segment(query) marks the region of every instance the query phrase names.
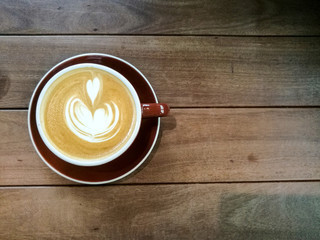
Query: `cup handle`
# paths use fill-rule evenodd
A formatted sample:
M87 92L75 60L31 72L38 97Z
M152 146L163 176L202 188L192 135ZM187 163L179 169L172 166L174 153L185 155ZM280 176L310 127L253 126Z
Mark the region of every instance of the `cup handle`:
M141 104L142 114L142 118L160 117L164 117L167 116L170 110L169 106L167 104L163 103L143 103L145 104Z

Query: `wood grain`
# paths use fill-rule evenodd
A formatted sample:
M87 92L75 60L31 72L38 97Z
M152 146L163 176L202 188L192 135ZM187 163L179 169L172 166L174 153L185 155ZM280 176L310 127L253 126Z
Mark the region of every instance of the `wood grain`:
M77 54L88 52L99 52L113 54L130 62L142 71L150 81L158 95L160 101L168 103L171 107L210 106L309 106L320 105L320 38L260 38L252 37L244 38L222 37L113 37L59 36L61 37L0 37L0 108L26 108L34 88L43 75L52 67L60 61Z
M2 240L11 239L148 239L273 239L319 239L320 233L320 183L256 183L254 184L216 184L121 186L93 187L75 187L5 188L0 188L0 236Z
M163 1L157 0L149 1L145 0L141 1L110 0L106 1L98 0L76 1L78 0L67 1L53 0L55 1L23 0L2 0L0 4L0 32L4 34L132 34L153 34L230 35L320 35L319 18L320 7L319 0L296 1L284 0L249 0L239 1L207 0Z
M251 108L249 109L172 109L170 117L162 119L161 136L149 160L134 174L119 183L156 183L207 182L268 181L297 180L320 180L320 112L319 108L285 109ZM52 172L40 159L34 150L29 138L27 128L27 111L0 111L0 173L0 185L56 185L73 184Z

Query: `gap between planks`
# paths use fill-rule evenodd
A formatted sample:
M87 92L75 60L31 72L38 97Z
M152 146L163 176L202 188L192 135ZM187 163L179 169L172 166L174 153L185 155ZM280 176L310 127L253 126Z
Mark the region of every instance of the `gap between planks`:
M315 109L320 108L320 105L308 106L170 106L169 104L170 109L208 109L206 108L215 109L225 109L223 108L230 109L243 109L247 108L254 109L262 109L266 108L275 109L281 108L286 109L288 108L293 109L300 109L298 108L305 109L303 108ZM0 111L28 111L28 108L0 108Z
M27 185L2 185L1 184L0 189L23 188L43 188L43 187L47 188L52 187L52 188L57 187L93 187L116 186L146 186L150 185L155 186L160 185L164 186L175 185L211 185L234 184L257 184L262 183L260 184L285 183L305 183L320 182L320 179L303 180L298 180L294 179L296 180L277 180L255 181L228 181L222 182L224 181L208 182L176 182L142 183L121 183L121 180L119 183L115 182L113 183L96 185L82 184L76 184L78 183L70 184L59 185L55 184Z
M113 37L111 36L120 37L127 37L125 36L132 37L162 37L160 36L167 37L216 37L237 38L241 37L246 38L284 38L288 37L301 38L307 38L320 37L320 35L317 34L313 35L240 35L234 34L230 35L226 34L198 34L200 35L194 34L132 34L128 33L122 34L110 34L96 33L98 34L90 33L78 33L74 34L66 33L56 33L34 34L1 34L0 32L0 37L41 37L62 36L60 37L69 36L88 36L92 37L96 36L100 36Z

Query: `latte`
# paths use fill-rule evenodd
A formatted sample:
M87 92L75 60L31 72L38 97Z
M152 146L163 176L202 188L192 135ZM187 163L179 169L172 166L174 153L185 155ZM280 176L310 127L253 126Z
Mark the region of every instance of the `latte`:
M102 69L97 68L92 67L83 67L70 70L60 76L48 86L39 107L39 114L41 129L50 144L60 153L70 158L80 161L95 161L103 159L116 153L127 144L136 127L137 115L134 99L128 87L118 78L114 75Z

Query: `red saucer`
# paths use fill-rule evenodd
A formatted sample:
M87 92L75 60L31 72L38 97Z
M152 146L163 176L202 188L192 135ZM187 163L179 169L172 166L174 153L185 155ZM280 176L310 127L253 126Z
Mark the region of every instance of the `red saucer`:
M82 63L91 63L100 64L112 68L122 74L134 87L139 97L141 103L158 103L157 98L149 82L138 69L126 61L110 55L92 53L94 54L85 54L72 57L58 64L49 71L41 80L34 91L33 95L30 102L28 118L29 133L34 146L41 159L54 171L60 175L70 180L81 183L90 184L101 184L113 182L125 177L137 169L147 158L151 152L156 142L158 136L160 125L160 118L154 118L142 119L141 127L136 139L126 152L116 159L100 166L86 167L74 165L64 161L52 153L46 146L42 140L37 129L35 120L36 106L41 90L51 77L61 70L72 65Z

